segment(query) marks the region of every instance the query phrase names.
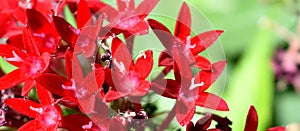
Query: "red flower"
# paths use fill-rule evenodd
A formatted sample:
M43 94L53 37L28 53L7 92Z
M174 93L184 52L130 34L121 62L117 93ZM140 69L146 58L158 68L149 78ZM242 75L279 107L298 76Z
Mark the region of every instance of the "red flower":
M78 30L70 24L63 18L58 16L54 16L53 18L54 24L56 28L57 31L63 40L68 43L69 47L71 47L71 50L74 50L75 53L79 53L79 52L83 53L86 57L88 57L92 56L96 46L95 42L100 34L100 32L102 25L102 19L101 15L96 21L92 21L91 16L92 16L90 7L89 7L88 3L84 0L80 0L79 4L78 5L76 17L77 26ZM101 2L97 1L92 1L97 3L99 2L102 6ZM92 2L90 0L89 3Z
M54 5L51 0L34 0L26 1L14 0L10 0L8 1L3 1L0 6L0 16L1 14L0 23L0 27L1 29L0 34L0 38L4 37L8 37L21 33L23 28L26 24L26 9L32 9L36 10L45 16L50 16L46 19L50 18L51 14L52 4ZM58 13L60 12L55 12Z
M209 61L204 57L198 55L199 53L203 51L215 42L217 39L223 32L222 30L214 30L202 33L195 36L191 38L190 34L191 22L191 17L190 10L187 4L183 3L177 19L174 33L174 37L171 33L168 28L156 20L150 19L148 21L151 27L156 35L165 47L167 50L163 51L160 55L159 60L159 66L168 66L170 69L173 65L172 52L172 48L180 46L183 49L185 57L188 59L189 63L206 70L212 69Z
M148 29L149 27L148 23L144 19L151 11L159 1L160 0L143 0L135 9L135 5L134 0L117 0L117 2L118 10L117 10L110 6L105 7L100 11L104 13L104 18L108 20L111 23L107 26L110 28L114 28L128 32L131 34L136 35L140 35L148 33Z
M268 131L286 131L286 127L278 126L277 127L273 127L266 130Z
M258 117L257 112L254 106L252 105L251 105L248 112L246 123L245 128L244 130L247 131L256 131L258 126ZM286 129L286 127L282 127L278 126L279 127L273 127L268 129L267 131L285 131Z
M26 51L32 51L33 53L37 52L47 52L51 54L55 52L58 45L60 41L60 37L53 26L48 20L45 16L36 10L32 9L27 9L26 12L27 21L26 25L27 31L25 32L23 31L23 34L17 34L10 37L7 41L7 43L16 47L23 50L29 49L31 49ZM24 30L26 30L23 26L22 28ZM30 43L35 45L33 46L34 45L29 45Z
M106 70L108 76L106 76L107 81L112 87L112 89L107 92L105 96L105 100L108 101L116 100L117 99L126 96L143 96L149 91L151 83L149 81L145 80L150 73L152 69L153 64L152 51L150 50L144 51L146 52L139 57L138 57L136 62L134 64L130 53L126 46L120 39L116 37L117 38L113 38L112 45L112 56L113 66L115 70L107 69Z
M174 68L175 80L167 79L168 80L159 79L153 82L153 90L159 94L166 97L170 98L177 99L176 104L176 116L177 120L181 125L185 125L189 123L193 116L194 115L196 106L199 106L223 111L227 111L228 107L225 101L221 98L213 94L204 91L209 88L213 82L217 79L224 69L225 63L226 62L222 61L212 64L212 69L208 71L204 70L200 71L196 76L192 77L192 73L188 63L186 59L182 53L184 52L178 48L173 48L174 59L176 64L174 64Z
M62 112L58 105L55 103L53 97L50 92L49 92L39 85L37 83L37 90L40 102L41 103L37 103L28 99L20 98L14 98L6 99L5 102L6 104L15 110L34 119L28 122L18 129L18 130L22 131L33 130L56 130L58 126L62 116Z
M46 17L45 17L39 12L33 9L27 9L26 11L28 22L28 27L23 29L23 34L14 36L10 38L8 42L11 45L0 44L1 49L7 49L0 51L0 56L4 57L5 60L18 67L17 69L4 76L0 78L1 83L0 85L0 89L6 89L16 85L22 82L24 82L22 93L23 96L27 94L35 84L35 78L41 74L45 72L49 65L51 59L50 55L56 51L60 38L53 27L48 21ZM25 50L26 52L21 51ZM6 83L9 82L9 84Z
M186 129L188 131L203 131L207 129L210 125L212 121L211 114L208 114L206 115L197 121L195 125L191 122L188 123Z
M49 73L41 75L37 78L37 83L41 85L46 89L55 94L64 98L60 100L62 103L69 107L73 108L74 106L78 105L82 112L89 113L94 112L94 108L96 99L102 99L102 95L97 92L100 88L104 81L104 71L102 67L97 68L89 73L84 78L82 69L78 59L70 50L67 50L65 57L65 63L66 71L68 79L65 78L57 74L51 74ZM63 103L66 100L69 101L68 103Z
M34 85L35 81L35 78L44 72L48 68L49 64L51 58L49 53L44 53L40 55L34 55L38 53L31 53L32 49L31 51L26 50L30 53L26 53L19 49L13 46L4 44L0 44L0 48L6 50L0 50L0 56L1 56L7 61L17 67L19 67L17 69L11 72L0 78L0 88L1 90L9 88L15 86L20 83L24 81L24 85L22 90L22 94L23 96L28 94L28 93Z
M26 12L27 18L27 22L28 28L30 28L32 30L33 36L34 41L36 42L40 52L47 52L51 54L55 52L60 41L60 37L56 31L54 26L48 21L47 17L46 17L42 14L36 10L32 9L27 9Z

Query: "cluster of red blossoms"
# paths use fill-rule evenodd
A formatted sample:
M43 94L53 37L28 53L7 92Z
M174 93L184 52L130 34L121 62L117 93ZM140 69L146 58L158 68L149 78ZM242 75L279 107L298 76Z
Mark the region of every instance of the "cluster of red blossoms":
M226 62L222 61L212 63L206 58L198 54L212 45L223 32L222 30L212 30L191 37L191 13L187 4L183 3L176 21L174 34L163 24L156 20L146 18L160 0L144 0L136 7L134 0L116 0L117 9L103 2L96 0L61 0L57 1L47 0L28 0L24 1L14 0L2 1L0 12L0 38L6 39L6 44L0 44L0 56L9 63L17 68L6 74L0 72L1 106L1 124L8 127L17 128L21 131L34 130L44 130L49 131L61 129L74 130L128 130L132 129L143 130L148 127L158 130L164 130L174 116L180 125L191 131L220 130L230 131L231 120L212 114L206 114L194 125L191 121L195 113L196 106L222 111L229 111L228 106L222 98L206 91L216 80L224 69ZM146 121L151 118L151 110L146 110L142 102L142 98L151 92L176 100L176 104L162 125L151 125ZM143 51L134 61L132 56L133 44L143 44L134 42L134 38L143 35L147 35L151 29L166 49L160 53L158 60L153 59L153 50ZM250 131L255 131L257 127L257 117L255 109L251 107L249 113L245 130ZM148 77L153 69L154 61L158 61L158 66L165 68L156 78L150 81ZM68 6L77 24L73 25L67 22L64 11ZM167 79L163 76L169 73L174 73L174 79ZM212 120L218 123L215 128L209 129ZM283 126L270 130L285 130ZM199 70L196 74L192 72L191 67ZM37 98L33 98L28 94L36 94Z

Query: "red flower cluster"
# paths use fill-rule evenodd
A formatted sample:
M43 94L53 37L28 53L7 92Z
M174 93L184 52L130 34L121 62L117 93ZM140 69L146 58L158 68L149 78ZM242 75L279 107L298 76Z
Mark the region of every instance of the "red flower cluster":
M23 120L25 124L21 126L12 125L10 121L5 122L5 126L14 127L24 130L45 130L49 131L58 129L77 130L124 130L132 128L139 130L144 130L147 124L144 120L149 119L148 115L141 103L141 99L152 90L163 97L175 99L176 103L174 108L176 119L181 126L187 125L187 130L206 130L212 119L211 115L205 116L209 121L204 125L199 121L195 126L190 122L195 113L196 106L222 111L229 111L228 107L225 101L219 96L210 93L206 90L215 82L222 72L226 64L225 60L213 63L199 54L213 44L223 32L222 30L212 30L191 37L191 13L187 4L183 3L177 19L174 34L164 25L156 20L146 18L160 0L143 0L136 8L134 0L116 0L118 9L97 0L64 0L60 1L44 0L21 1L17 0L2 1L0 12L0 38L8 38L5 44L0 44L0 55L5 60L16 67L16 69L0 77L0 89L5 90L22 87L21 98L9 98L4 100L4 104L30 118L29 120ZM141 53L134 61L131 54L135 36L142 35L147 35L151 28L166 49L161 52L158 60L153 59L153 50L147 50ZM155 61L158 61L159 65L165 68L162 74L174 72L174 79L166 79L161 75L151 81L147 79L151 72ZM65 19L63 9L68 6L76 19L76 28ZM113 103L125 100L133 100L134 102L124 102L118 105ZM38 96L38 100L28 96L30 92ZM193 75L191 67L195 68L199 71ZM111 114L110 107L119 113ZM85 60L94 61L87 65ZM215 128L220 131L223 128ZM215 118L222 118L215 115ZM121 35L125 38L124 42Z

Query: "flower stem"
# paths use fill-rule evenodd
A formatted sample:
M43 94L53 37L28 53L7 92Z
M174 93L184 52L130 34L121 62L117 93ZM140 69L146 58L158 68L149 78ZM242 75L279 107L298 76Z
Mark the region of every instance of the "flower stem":
M168 115L161 125L160 126L158 130L159 131L164 131L169 125L175 116L175 109L176 111L175 104L174 106L171 111L170 111Z

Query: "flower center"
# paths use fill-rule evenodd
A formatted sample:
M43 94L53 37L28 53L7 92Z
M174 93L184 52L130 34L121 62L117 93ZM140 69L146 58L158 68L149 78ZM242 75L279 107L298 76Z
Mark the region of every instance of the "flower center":
M60 114L58 110L52 105L49 105L44 107L38 108L30 107L31 110L35 111L40 114L36 119L40 120L45 126L54 126L60 119Z
M192 78L190 88L189 86L189 90L181 90L179 94L179 97L185 101L190 101L188 102L195 101L197 99L198 93L198 89L197 87L203 86L205 83L201 81L200 83L195 83L195 78Z
M26 59L24 63L21 67L22 70L24 71L25 75L30 76L35 76L41 73L42 71L45 67L45 63L43 63L43 61L36 57L30 57Z
M82 129L87 130L91 129L93 124L91 121L87 124L82 126Z
M119 85L120 86L119 88L121 92L123 92L127 93L133 91L138 87L139 83L138 75L137 74L133 72L130 72L122 78L121 77L121 81Z
M199 92L195 91L189 90L191 91L180 92L179 94L179 98L187 102L194 102L197 98L197 93Z
M114 63L116 67L117 69L118 67L119 72L123 74L121 75L125 75L126 74L126 70L123 62L119 62L115 59L114 58Z
M201 81L200 83L196 83L195 85L195 78L192 78L190 87L188 88L191 90L197 87L203 86L205 83Z

